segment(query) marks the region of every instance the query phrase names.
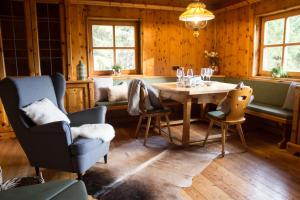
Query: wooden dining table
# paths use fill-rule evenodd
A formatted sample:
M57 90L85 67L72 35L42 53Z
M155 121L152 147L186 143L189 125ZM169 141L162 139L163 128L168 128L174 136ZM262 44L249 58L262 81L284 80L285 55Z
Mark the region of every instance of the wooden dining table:
M180 141L182 145L188 145L197 141L190 141L190 135L191 113L192 103L195 103L205 105L208 103L218 104L220 100L224 98L228 92L237 86L234 84L212 81L210 85L208 84L204 84L194 87L189 88L183 87L177 87L176 82L160 83L152 84L152 86L160 91L160 97L163 99L169 99L177 101L183 105L183 127L182 132L181 141Z

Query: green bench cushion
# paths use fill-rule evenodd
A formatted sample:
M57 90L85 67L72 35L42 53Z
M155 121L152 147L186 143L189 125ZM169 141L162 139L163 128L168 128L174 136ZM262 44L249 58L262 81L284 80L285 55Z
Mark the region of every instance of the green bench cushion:
M210 111L212 112L208 112L208 116L211 118L218 119L222 119L220 120L225 119L225 113L221 111Z
M119 106L128 105L128 101L121 101L115 102L103 101L99 101L94 104L97 106Z
M252 102L252 103L248 105L247 109L258 112L262 112L263 113L268 114L282 118L287 119L291 119L292 117L292 111L287 110L283 109L280 107L267 104L255 102Z

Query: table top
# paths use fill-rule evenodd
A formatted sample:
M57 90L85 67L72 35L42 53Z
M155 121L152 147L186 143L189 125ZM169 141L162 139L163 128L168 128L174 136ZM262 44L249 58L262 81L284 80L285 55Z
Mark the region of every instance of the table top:
M203 94L222 93L227 92L235 88L236 86L236 84L225 83L221 82L211 81L211 85L210 86L204 85L202 85L190 88L181 87L177 87L176 82L160 83L158 83L152 84L153 87L161 91L177 93L187 95L199 95Z

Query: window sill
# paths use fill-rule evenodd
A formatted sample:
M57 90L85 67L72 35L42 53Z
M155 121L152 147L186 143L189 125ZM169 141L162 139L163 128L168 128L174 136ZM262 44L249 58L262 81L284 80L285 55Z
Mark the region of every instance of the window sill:
M264 81L283 83L299 82L300 82L300 77L298 78L293 77L287 78L275 78L268 76L262 76L256 75L258 76L249 77L250 80L259 80Z
M158 75L160 76L150 75L134 74L123 74L119 75L95 75L94 77L99 77L99 78L102 77L104 78L111 77L114 79L125 79L142 78L172 78L170 77L174 78L175 76L176 75L172 76L169 75L167 76ZM224 75L214 75L211 77L218 77L222 78L226 76ZM89 77L92 79L93 77Z

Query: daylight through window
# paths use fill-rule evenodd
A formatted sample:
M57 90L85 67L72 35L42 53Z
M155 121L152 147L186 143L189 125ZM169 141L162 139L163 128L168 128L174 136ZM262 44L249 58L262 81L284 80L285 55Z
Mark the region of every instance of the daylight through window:
M266 17L264 17L262 21L261 54L260 74L265 74L271 71L275 67L281 67L287 72L291 75L300 75L300 11L295 12L291 12L283 14Z
M137 22L94 22L90 24L90 25L92 54L92 59L94 74L98 72L103 74L111 71L113 65L121 65L123 72L132 73L137 73L138 63L138 33Z

